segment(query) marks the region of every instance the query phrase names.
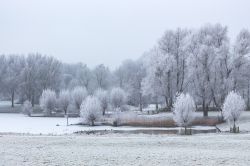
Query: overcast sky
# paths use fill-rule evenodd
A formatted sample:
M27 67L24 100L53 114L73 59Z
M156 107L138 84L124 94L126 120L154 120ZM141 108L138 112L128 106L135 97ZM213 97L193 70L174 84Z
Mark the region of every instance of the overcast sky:
M220 23L229 27L229 35L232 39L242 28L246 28L250 29L250 0L146 0L46 0L0 0L0 53L8 54L12 53L27 54L31 52L38 52L44 54L53 56L64 62L82 62L92 67L98 64L103 63L113 69L119 65L124 59L136 59L149 49L155 45L166 29L173 29L177 27L197 28L207 23Z

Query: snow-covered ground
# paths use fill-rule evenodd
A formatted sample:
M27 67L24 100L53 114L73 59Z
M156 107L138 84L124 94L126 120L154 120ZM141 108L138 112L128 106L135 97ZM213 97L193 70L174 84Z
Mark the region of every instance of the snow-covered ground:
M170 165L221 165L250 166L250 134L204 134L189 136L183 136L149 135L139 134L127 135L111 134L109 135L104 135L78 136L74 135L54 136L26 136L6 135L0 136L0 165L13 166L19 165L20 166L42 166L54 166L58 165L62 166L67 165L75 166L82 165L88 166L97 165L146 165L144 166L159 165L163 166Z
M141 130L145 129L149 130L175 130L179 128L159 128L155 127L151 128L141 127L130 127L126 126L122 127L102 126L96 126L92 127L90 126L86 126L74 125L66 126L66 120L65 118L57 117L29 117L22 114L15 114L1 113L0 116L0 133L12 133L37 134L54 135L71 134L78 131L102 130ZM80 118L69 118L69 124L76 124L80 122ZM205 130L214 129L214 127L206 127L196 126L195 129L200 129ZM173 115L163 115L167 117ZM151 116L155 116L157 115L153 115Z
M82 126L65 126L66 121L65 118L28 117L21 114L0 114L0 166L31 165L86 165L178 165L250 165L250 133L232 134L228 133L198 134L190 136L170 135L125 134L85 135L71 135L72 132L83 130L102 130L107 129L131 130L144 129L136 127L122 127L116 128L109 126L92 127ZM241 117L240 129L246 131L250 131L250 112L244 112ZM60 134L56 136L46 135L29 135L7 134L6 133L15 133L48 134ZM218 126L225 132L229 129L227 124L222 124ZM80 118L70 118L69 123L78 123ZM151 128L155 130L165 128ZM195 127L200 129L203 127ZM5 134L1 134L3 131Z
M140 130L146 128L138 127L123 127L101 126L97 126L93 127L85 126L74 125L66 126L66 119L58 117L29 117L22 114L14 114L0 113L0 133L18 133L41 134L52 135L71 134L74 132L80 131L99 130ZM241 117L239 125L241 131L250 131L250 112L244 112ZM225 123L217 126L223 131L228 131L229 129L228 125L229 124ZM75 124L80 122L80 118L69 118L69 124ZM208 129L212 129L215 127L204 127L196 126L195 129L200 129L204 130ZM152 116L163 116L171 118L172 114L161 114L163 115L157 114L159 115L149 115ZM149 129L156 130L170 130L171 128L151 128ZM208 113L212 116L216 116L219 114L215 112L216 113ZM197 113L197 116L201 116L203 113ZM176 128L172 128L172 129L176 130Z

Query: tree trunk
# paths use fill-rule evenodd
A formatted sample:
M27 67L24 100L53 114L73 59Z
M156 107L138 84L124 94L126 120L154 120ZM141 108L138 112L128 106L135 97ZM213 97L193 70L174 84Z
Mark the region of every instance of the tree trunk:
M204 99L203 101L202 107L203 111L203 116L206 117L208 116L208 106L206 106L205 101Z
M14 91L12 91L11 98L11 102L12 102L11 106L13 109L14 105L14 95L15 95Z
M156 110L157 112L158 110L158 104L157 102L155 106Z
M64 114L66 115L64 116L66 119L66 124L68 127L68 114Z
M169 105L168 101L168 97L165 96L166 107L170 106Z
M236 125L234 120L233 131L233 133L236 133Z
M142 94L140 92L139 97L139 104L140 110L142 113Z
M105 113L105 109L103 109L102 114L104 117Z
M250 91L249 82L248 80L247 94L247 108L249 111L250 107L250 95L249 97L250 93L249 95Z
M35 103L34 99L34 95L32 95L31 104L32 102L32 107L34 107L34 101Z
M94 126L94 120L91 120L91 126Z

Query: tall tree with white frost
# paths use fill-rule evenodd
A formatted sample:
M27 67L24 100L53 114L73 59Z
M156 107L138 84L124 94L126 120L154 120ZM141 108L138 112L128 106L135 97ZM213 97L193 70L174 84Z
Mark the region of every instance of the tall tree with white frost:
M177 98L174 104L173 118L177 125L185 128L185 134L187 134L187 129L188 125L190 125L194 118L195 104L193 99L189 94L185 94L181 93Z
M246 107L245 104L244 100L240 95L233 91L231 91L227 96L223 105L223 109L222 107L224 117L229 123L233 123L233 132L236 132L236 123L238 120L242 111L244 111Z
M18 91L19 88L21 73L23 67L24 69L25 61L24 57L15 55L10 55L7 59L6 63L7 66L6 71L4 75L4 79L3 84L4 82L4 88L7 94L9 95L11 99L12 107L14 107L14 101Z
M111 101L113 107L116 111L121 109L121 108L126 102L127 95L123 89L119 88L113 88L111 91L110 95Z
M98 89L95 93L95 95L99 100L101 104L102 110L102 115L105 115L105 111L107 110L109 102L109 98L108 93L107 91L102 89Z
M83 102L81 105L81 114L80 114L83 120L83 122L87 122L88 123L92 126L94 126L94 122L100 118L102 113L101 103L98 99L97 97L93 96L88 96Z
M52 111L55 110L56 106L56 100L57 102L56 95L55 91L49 89L45 89L45 91L44 89L40 98L40 106L43 110L43 112L47 115L51 115Z
M110 72L107 66L106 68L102 63L101 65L96 66L93 72L94 74L95 79L97 86L97 88L100 88L105 89L109 86L109 82Z
M82 87L78 86L76 87L72 90L71 94L73 102L73 103L78 112L79 114L80 112L80 108L82 103L85 99L87 97L88 93L85 87Z
M81 63L79 63L78 66L76 73L76 77L78 81L80 86L84 86L88 91L90 90L91 82L93 78L92 72L90 70L85 63L85 65L84 65Z
M21 92L25 98L32 102L33 107L35 103L38 103L40 95L41 95L44 89L52 89L59 90L60 86L59 85L61 78L61 62L60 62L56 59L52 57L43 56L39 54L29 54L25 60L25 64L21 71L20 88Z
M196 95L199 100L199 103L201 103L204 116L208 116L209 107L213 101L217 106L218 98L217 100L218 93L215 91L218 86L224 83L220 79L224 77L217 74L221 73L217 70L219 65L223 65L224 61L220 60L222 54L224 54L223 49L225 49L227 42L227 37L226 35L227 29L218 24L219 25L207 25L203 27L197 32L193 33L192 37L190 41L189 50L188 48L190 54L189 59L189 77L191 84L193 93ZM224 97L222 95L220 98ZM221 69L223 67L219 67Z

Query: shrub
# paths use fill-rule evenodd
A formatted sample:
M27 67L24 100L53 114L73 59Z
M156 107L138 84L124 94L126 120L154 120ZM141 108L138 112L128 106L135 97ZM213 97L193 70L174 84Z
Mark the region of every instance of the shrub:
M120 110L122 106L126 103L127 95L124 90L123 90L120 88L113 88L111 91L110 98L111 96L111 101L112 105L115 110Z
M88 93L85 87L81 87L80 86L76 87L72 90L71 94L73 102L74 105L78 112L79 114L80 112L80 108L82 103L86 97L87 97Z
M227 96L224 102L222 110L224 118L229 122L229 124L230 126L233 122L233 128L230 130L235 133L238 132L239 132L239 130L236 126L236 123L239 119L241 112L245 110L246 106L245 105L244 99L238 94L237 93L232 91Z
M81 105L81 116L83 120L83 122L89 123L92 126L94 126L94 122L100 118L101 116L101 104L99 100L97 100L99 99L93 96L88 96L90 97L87 97Z
M181 93L177 98L175 103L174 104L173 118L177 125L185 128L185 134L187 134L187 126L191 124L191 123L194 119L195 104L193 99L189 94L185 94Z
M62 90L59 95L59 100L58 98L59 102L59 107L63 110L65 115L67 114L68 109L70 102L70 92L67 90Z
M56 101L57 103L56 95L55 91L48 89L45 90L44 89L40 98L40 106L45 114L46 115L51 115L52 111L54 111L56 107Z
M30 116L32 112L32 105L30 101L26 100L23 104L22 111L24 114Z
M98 89L95 93L95 95L99 100L101 103L102 110L102 114L105 115L105 111L107 110L109 101L108 92L104 90L100 89Z

